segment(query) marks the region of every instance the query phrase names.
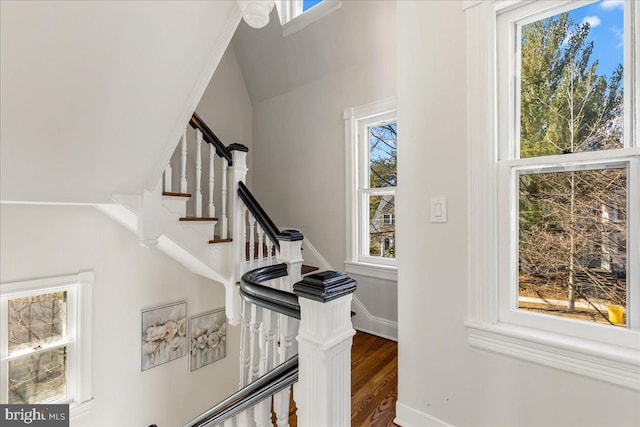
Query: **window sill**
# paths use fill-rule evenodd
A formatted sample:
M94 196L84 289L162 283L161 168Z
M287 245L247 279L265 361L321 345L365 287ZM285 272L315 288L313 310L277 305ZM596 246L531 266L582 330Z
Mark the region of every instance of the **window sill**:
M397 267L395 266L380 265L358 262L345 262L345 272L354 274L397 282Z
M468 320L465 324L468 330L469 343L473 347L498 353L537 363L554 368L622 386L635 390L640 390L640 349L632 349L605 344L513 325L497 324L490 324Z
M312 8L282 25L282 32L284 38L299 31L328 15L341 7L341 1L335 1L325 0L318 4Z

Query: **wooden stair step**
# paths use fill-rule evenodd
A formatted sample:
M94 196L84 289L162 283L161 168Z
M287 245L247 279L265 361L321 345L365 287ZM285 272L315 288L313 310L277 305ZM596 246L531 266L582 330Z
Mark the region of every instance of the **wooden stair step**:
M192 196L192 195L187 193L169 192L163 192L162 195L165 196L178 197L191 198Z
M224 239L221 238L216 236L213 240L209 240L209 243L212 244L221 243L225 243L232 242L232 238L228 238Z
M208 222L206 221L213 222L217 222L219 218L211 217L184 217L180 218L180 221L193 222Z
M319 270L319 268L314 266L305 265L303 264L301 268L301 272L303 275L306 274Z

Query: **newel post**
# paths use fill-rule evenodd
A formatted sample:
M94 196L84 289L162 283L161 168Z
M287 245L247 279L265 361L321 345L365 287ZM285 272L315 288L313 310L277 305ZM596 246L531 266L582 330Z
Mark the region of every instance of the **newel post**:
M232 283L234 284L239 282L243 272L242 267L244 264L244 242L242 238L242 229L245 220L243 215L242 202L238 194L239 181L245 183L248 170L247 165L247 158L248 148L241 144L234 144L227 146L232 155L232 165L229 169L229 180L228 205L231 209L229 216L231 235L233 242L233 253L231 261ZM232 292L226 292L226 303L227 307L233 307L232 311L233 315L228 317L231 324L236 325L240 320L240 299L239 292L235 284ZM227 224L222 224L223 228Z
M302 281L295 284L293 290L298 295L301 312L300 328L298 333L299 381L295 389L296 401L298 408L298 422L301 427L314 426L351 426L351 352L352 338L355 333L351 320L351 294L356 290L356 282L344 273L331 271L306 276Z

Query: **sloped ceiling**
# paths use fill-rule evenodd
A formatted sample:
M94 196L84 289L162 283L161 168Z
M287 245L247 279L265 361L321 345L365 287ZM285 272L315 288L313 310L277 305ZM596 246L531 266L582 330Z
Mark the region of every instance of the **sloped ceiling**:
M275 7L272 12L269 24L265 28L258 30L249 27L245 22L241 22L233 38L233 44L253 104L290 91L328 74L334 73L353 65L368 62L375 58L392 55L395 61L396 44L396 2L384 0L366 1L343 0L339 9L296 33L283 38L279 20Z
M7 201L90 203L109 201L112 193L139 193L153 177L158 179L162 164L177 143L177 133L194 110L240 18L235 1L212 1L190 2L173 1L3 2L0 7L0 200Z

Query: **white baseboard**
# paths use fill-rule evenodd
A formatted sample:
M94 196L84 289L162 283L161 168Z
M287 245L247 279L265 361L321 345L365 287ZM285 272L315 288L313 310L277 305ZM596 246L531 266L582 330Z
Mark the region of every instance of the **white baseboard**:
M354 293L353 297L354 311L356 312L356 316L352 318L354 328L360 331L398 342L398 326L397 322L375 316L370 313Z
M444 421L426 413L398 402L396 404L396 418L394 419L394 423L403 427L453 427L452 425L445 422Z

